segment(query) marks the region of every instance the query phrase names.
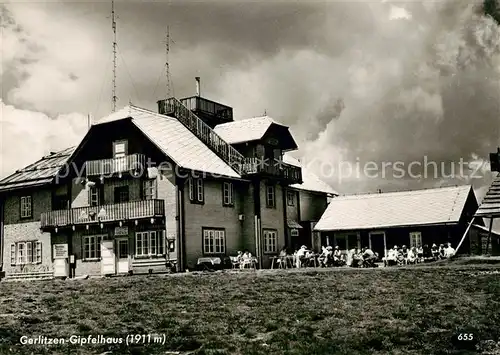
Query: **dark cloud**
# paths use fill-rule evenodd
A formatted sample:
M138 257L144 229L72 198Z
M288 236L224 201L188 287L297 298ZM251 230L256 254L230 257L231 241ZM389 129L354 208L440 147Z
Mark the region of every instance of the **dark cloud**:
M500 31L493 19L482 14L480 2L450 0L435 2L311 2L185 1L153 2L117 1L119 57L118 76L119 105L126 105L130 97L133 103L155 110L155 101L165 95L164 78L160 77L165 58L164 37L167 24L174 41L170 55L171 72L176 96L187 96L195 93L194 76L202 76L202 95L234 107L237 119L260 115L265 111L291 127L304 150L317 138L324 144L313 153L330 149L341 151L341 159L347 161L403 162L422 161L423 157L448 164L463 159L487 158L488 152L496 149L500 131L500 66L499 53ZM95 41L101 41L107 50L101 57L110 57L112 37L108 3L75 2L43 5L48 12L80 19L79 24L96 31ZM338 191L356 191L379 188L385 190L464 182L460 179L438 176L426 179L358 179L340 184L331 180ZM403 8L412 16L409 20L389 20L392 5ZM65 68L64 77L73 75L82 81L88 73ZM94 87L91 92L110 92L109 88ZM338 104L341 97L344 107Z

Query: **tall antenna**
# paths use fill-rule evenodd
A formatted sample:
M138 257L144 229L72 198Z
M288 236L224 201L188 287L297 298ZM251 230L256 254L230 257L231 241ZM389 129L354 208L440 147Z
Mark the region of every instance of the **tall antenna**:
M89 112L87 119L88 129L89 130L90 130L91 124L91 116Z
M116 62L117 56L117 52L116 47L117 49L116 27L115 15L114 6L114 0L112 0L112 7L111 16L112 20L113 40L113 67L112 88L112 112L116 112L116 103L117 99L116 92L116 70L117 66Z
M166 41L165 39L166 48L165 46L166 54L165 52L166 58L165 66L166 70L165 72L166 78L166 99L167 99L171 97L171 79L169 63L170 42L171 42L169 27L170 26L167 26L166 33Z

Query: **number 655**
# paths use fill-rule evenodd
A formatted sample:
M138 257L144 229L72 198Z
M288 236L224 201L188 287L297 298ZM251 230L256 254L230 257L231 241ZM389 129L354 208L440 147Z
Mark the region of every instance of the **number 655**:
M458 338L459 341L469 341L473 340L473 334L471 333L465 333L463 334L459 334L457 338Z

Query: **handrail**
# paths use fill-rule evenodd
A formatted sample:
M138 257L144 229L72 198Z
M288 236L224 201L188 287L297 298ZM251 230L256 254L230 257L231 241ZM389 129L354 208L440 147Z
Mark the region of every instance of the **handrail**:
M245 172L241 169L244 156L240 153L228 143L226 142L201 119L190 110L179 100L173 97L161 101L163 104L163 112L166 114L171 113L185 126L227 163L241 175Z
M111 204L96 206L88 206L62 210L58 210L41 213L41 227L52 227L99 222L118 221L141 218L146 218L165 215L164 200L156 199L146 200L132 201L123 203Z
M87 161L85 162L86 172L86 176L103 175L109 175L124 172L131 171L135 169L143 169L146 163L146 159L144 154L135 154L127 155L122 157Z

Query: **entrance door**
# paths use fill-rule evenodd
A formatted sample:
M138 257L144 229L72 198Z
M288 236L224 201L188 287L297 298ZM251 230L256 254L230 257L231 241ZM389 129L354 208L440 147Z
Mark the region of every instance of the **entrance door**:
M371 232L369 235L369 246L371 250L379 254L379 258L385 257L386 245L386 237L384 232Z
M121 239L116 239L117 245L117 273L128 273L129 271L129 242L128 238L119 238Z
M101 241L101 274L106 275L115 274L115 260L114 245L113 241Z

